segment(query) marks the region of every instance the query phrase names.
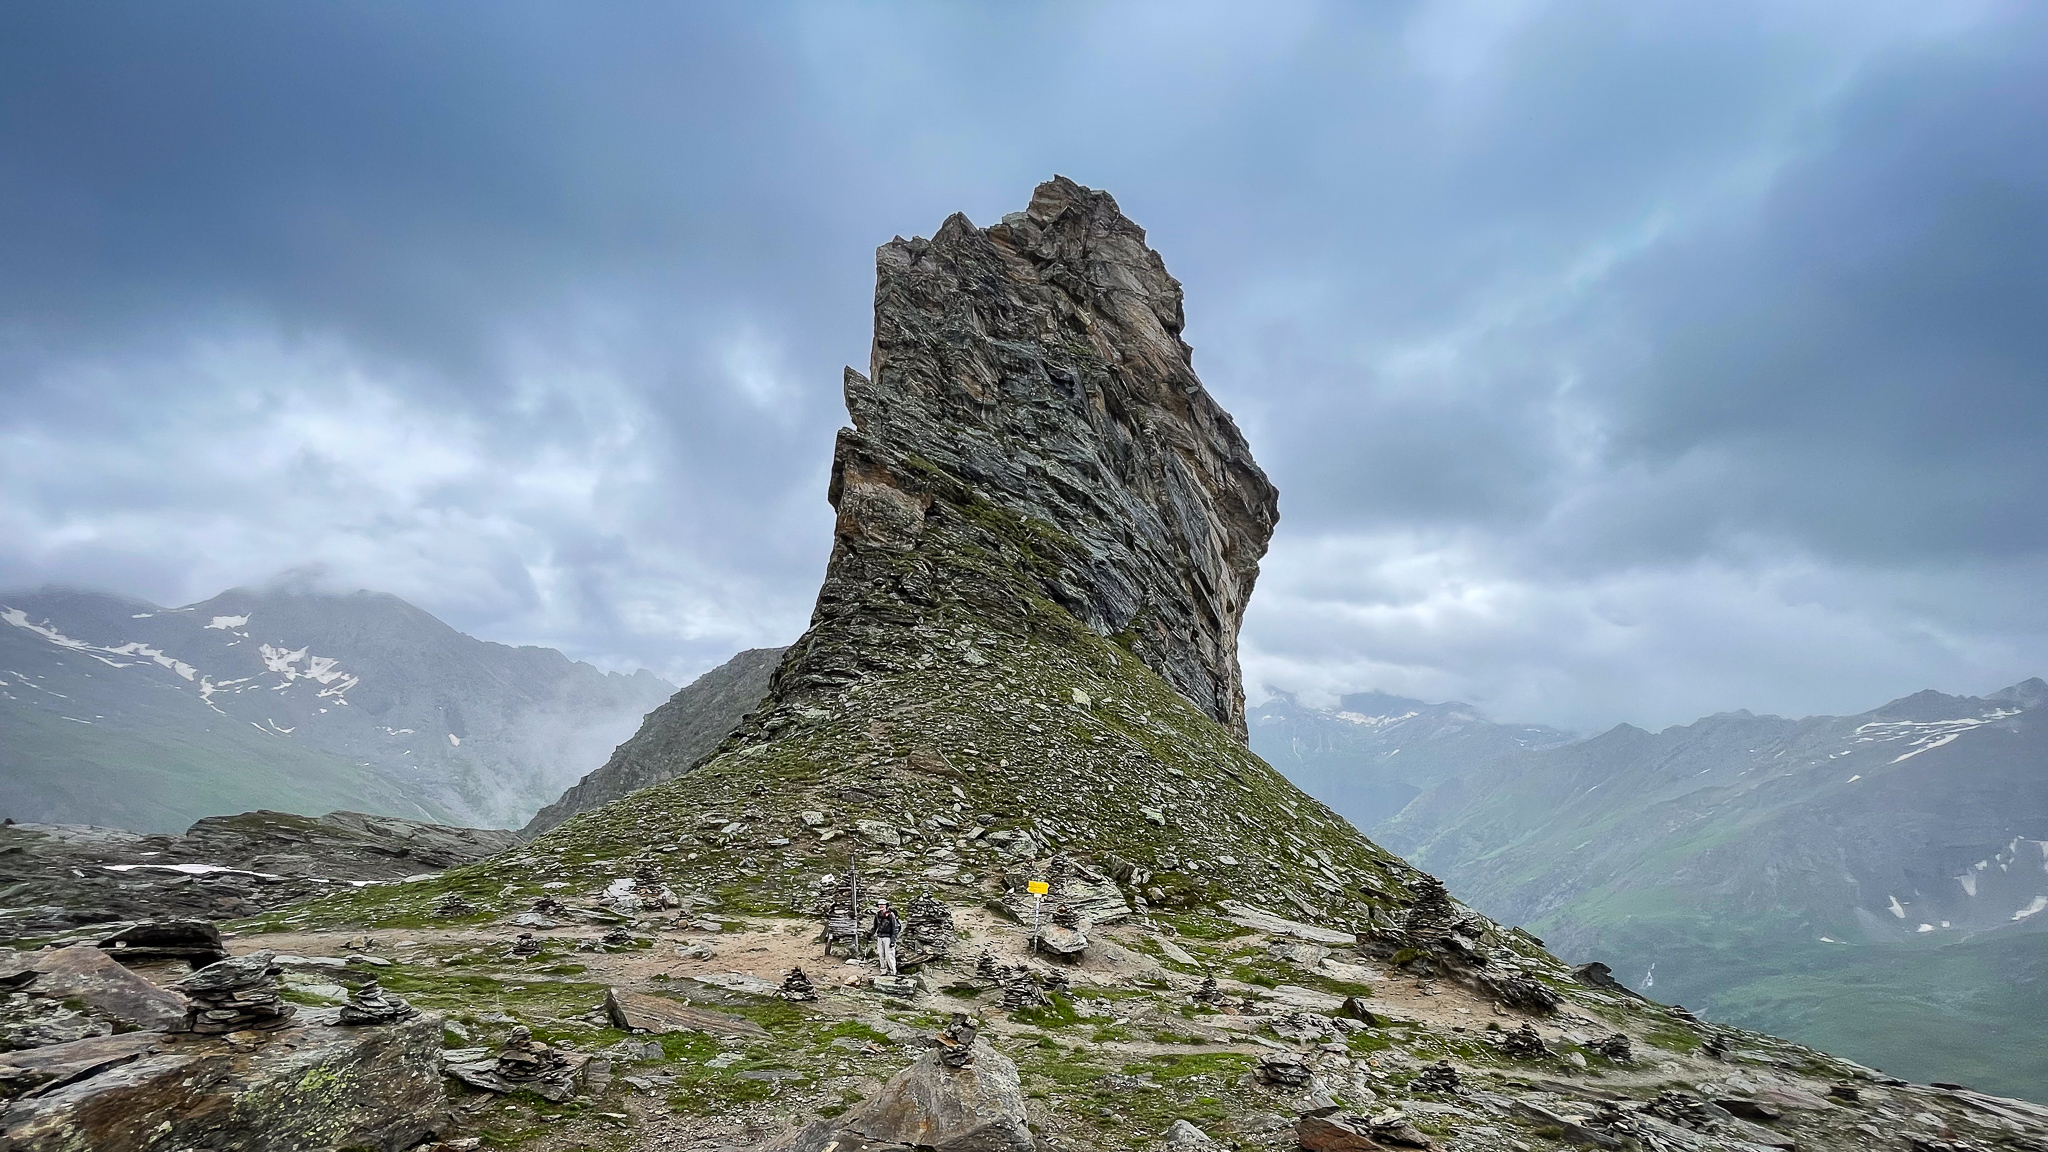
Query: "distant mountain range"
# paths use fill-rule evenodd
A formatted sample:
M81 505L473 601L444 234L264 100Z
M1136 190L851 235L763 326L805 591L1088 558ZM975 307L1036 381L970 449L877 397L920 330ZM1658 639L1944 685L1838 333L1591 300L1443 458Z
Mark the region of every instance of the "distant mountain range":
M1345 695L1332 710L1303 705L1292 695L1281 691L1248 713L1252 749L1297 784L1339 810L1361 828L1369 828L1397 814L1422 791L1444 779L1506 756L1563 745L1575 739L1572 734L1546 726L1501 724L1489 720L1467 703L1433 703L1376 692Z
M1654 734L1624 724L1588 740L1553 740L1547 731L1493 723L1464 706L1356 696L1325 712L1278 699L1253 720L1254 745L1275 764L1489 915L1530 928L1568 960L1606 960L1630 986L1732 1022L1796 1037L1911 1077L1954 1080L2039 1099L2048 1089L2048 684L2037 678L1979 699L1924 691L1856 716L1794 719L1729 712ZM1385 810L1402 789L1416 790L1396 816Z
M21 821L101 824L147 832L178 832L202 817L265 808L309 814L348 809L479 827L518 827L609 754L675 687L650 673L610 674L546 648L506 646L470 638L397 597L368 592L340 595L238 589L176 609L88 591L48 590L0 594L0 813Z

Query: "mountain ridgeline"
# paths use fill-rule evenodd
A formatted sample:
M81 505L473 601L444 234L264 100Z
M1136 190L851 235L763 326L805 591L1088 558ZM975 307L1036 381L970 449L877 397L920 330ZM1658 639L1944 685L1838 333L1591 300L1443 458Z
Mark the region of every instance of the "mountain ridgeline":
M168 609L135 600L71 590L0 594L0 809L16 820L98 824L150 832L176 832L203 817L263 808L311 814L344 808L473 827L519 826L597 762L675 689L650 673L609 674L550 649L508 646L472 639L397 597L365 592L343 595L236 589L197 604Z
M1386 845L1434 872L1489 915L1536 930L1565 958L1608 961L1629 986L1751 1026L1794 1036L1902 1074L1961 1081L2039 1097L2048 1087L2048 1060L2038 1039L2048 1002L2048 685L2037 678L1978 699L1924 691L1856 716L1788 719L1736 711L1653 734L1625 724L1585 741L1526 726L1494 724L1464 705L1435 705L1383 696L1348 697L1328 712L1278 697L1253 711L1253 746Z

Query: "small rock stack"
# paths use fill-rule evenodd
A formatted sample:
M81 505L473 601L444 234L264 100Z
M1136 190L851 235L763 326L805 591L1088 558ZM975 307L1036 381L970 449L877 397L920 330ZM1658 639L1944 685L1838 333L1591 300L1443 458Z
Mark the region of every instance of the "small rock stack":
M1617 1032L1595 1042L1592 1047L1596 1053L1616 1063L1626 1064L1632 1062L1632 1045L1630 1039L1626 1034Z
M618 926L610 929L603 936L600 942L607 947L616 948L624 948L631 947L635 942L635 937L629 928Z
M1001 983L1002 973L991 950L984 949L977 959L975 975L976 979L987 983L992 986Z
M1520 1028L1505 1035L1500 1044L1501 1053L1511 1059L1527 1061L1543 1060L1551 1054L1536 1031L1526 1022Z
M948 1027L935 1037L933 1043L939 1050L939 1061L949 1068L963 1068L972 1061L972 1050L978 1036L978 1024L965 1014L954 1012Z
M1030 968L1020 966L1004 970L1000 978L1002 990L1001 1004L1006 1009L1015 1010L1045 1005L1051 1002L1041 986L1038 974Z
M542 896L532 902L531 911L537 914L550 917L561 918L568 917L571 913L569 907L553 896Z
M508 950L508 956L514 958L528 958L538 955L542 950L542 942L531 932L521 932Z
M1460 1093L1462 1088L1461 1079L1455 1067L1445 1061L1426 1065L1409 1085L1413 1091L1452 1095Z
M1221 991L1216 978L1212 975L1207 975L1193 998L1197 1004L1212 1007L1222 1007L1227 1003L1227 999Z
M1681 1091L1667 1091L1657 1095L1642 1111L1674 1124L1689 1128L1702 1128L1715 1118L1705 1102L1699 1097Z
M567 1067L567 1059L545 1043L534 1039L530 1029L522 1025L513 1027L496 1061L496 1073L506 1081L519 1084L550 1079L561 1075Z
M1313 1073L1306 1061L1299 1055L1289 1052L1271 1052L1262 1056L1254 1067L1253 1074L1258 1082L1267 1086L1285 1091L1301 1091L1310 1087L1313 1077Z
M677 902L675 894L664 884L658 864L651 858L641 862L634 878L634 894L643 909L664 910L674 906Z
M1061 904L1050 914L1050 919L1053 924L1063 928L1076 929L1080 927L1080 915L1067 905Z
M264 950L211 964L172 986L192 1000L191 1029L194 1033L220 1035L247 1030L267 1031L287 1026L296 1008L283 1002L278 991L273 951Z
M472 915L479 910L459 892L451 891L442 895L431 908L431 915L437 918L454 918Z
M353 993L340 1010L338 1024L352 1026L379 1025L399 1022L417 1016L419 1012L403 999L385 992L374 977Z
M1071 993L1071 980L1063 973L1055 970L1044 972L1040 977L1043 986L1048 993Z
M794 966L786 974L781 985L780 994L783 999L791 1001L813 1001L817 999L817 994L811 980L800 966Z
M903 911L904 929L898 944L899 955L917 962L948 957L957 936L957 928L948 908L928 893L912 899Z

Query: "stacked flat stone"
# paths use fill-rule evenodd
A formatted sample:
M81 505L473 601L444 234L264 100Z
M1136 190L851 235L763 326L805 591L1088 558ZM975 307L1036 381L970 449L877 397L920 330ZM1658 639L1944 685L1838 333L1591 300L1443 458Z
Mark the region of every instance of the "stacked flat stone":
M800 966L794 966L786 973L781 986L780 994L785 1000L796 1001L813 1001L817 999L817 994L811 980Z
M460 892L450 891L441 896L432 907L431 914L437 918L453 918L471 915L479 911Z
M1038 975L1029 968L1018 967L1004 971L1002 978L1002 1006L1006 1009L1015 1010L1045 1005L1050 1000L1040 985Z
M542 949L542 942L531 932L521 932L508 950L508 956L516 958L528 958L538 955Z
M1061 904L1050 914L1051 923L1064 928L1077 929L1081 926L1079 914L1065 904Z
M629 947L635 943L635 938L630 929L622 926L612 928L605 933L601 939L601 943L608 947L618 948Z
M264 950L210 964L173 986L191 1000L191 1030L196 1033L217 1035L246 1030L271 1030L287 1026L296 1008L283 1002L278 991L274 951Z
M560 1075L567 1066L566 1058L545 1043L534 1039L529 1028L515 1025L502 1048L496 1064L496 1073L508 1082L521 1083L546 1079Z
M972 1061L974 1045L978 1036L978 1023L964 1013L954 1012L948 1027L933 1040L939 1051L939 1061L946 1066L953 1068L963 1068Z
M385 992L377 980L371 979L352 994L339 1012L338 1024L353 1026L379 1025L395 1023L418 1016L418 1011L402 998Z
M1542 1060L1550 1055L1549 1050L1533 1027L1525 1023L1516 1030L1506 1034L1500 1044L1502 1054L1512 1059L1528 1061Z
M1002 973L991 950L984 949L977 959L975 975L977 979L992 984L1001 983Z
M1301 1090L1309 1087L1314 1076L1308 1064L1299 1055L1289 1052L1272 1052L1261 1057L1254 1069L1254 1076L1262 1084L1284 1090Z
M1217 980L1213 975L1205 976L1201 986L1194 996L1194 1000L1200 1004L1213 1007L1220 1006L1225 1003L1226 998L1221 991Z
M1043 987L1050 993L1069 993L1071 989L1071 980L1062 972L1055 970L1044 972L1040 977Z
M947 958L957 937L957 928L947 907L927 893L912 899L904 910L904 931L898 946L899 954L918 955L925 959Z
M1426 1065L1409 1085L1413 1091L1452 1095L1460 1093L1462 1086L1460 1077L1455 1067L1445 1061Z
M559 918L571 915L569 907L553 896L542 896L533 901L530 910L539 915Z
M1626 1034L1617 1032L1595 1042L1592 1046L1596 1053L1616 1063L1632 1063L1632 1045L1630 1039Z

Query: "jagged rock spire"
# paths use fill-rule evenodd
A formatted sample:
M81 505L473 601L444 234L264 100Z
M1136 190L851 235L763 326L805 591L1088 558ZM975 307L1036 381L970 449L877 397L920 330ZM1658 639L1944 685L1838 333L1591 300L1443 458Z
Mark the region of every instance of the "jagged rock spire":
M913 601L918 566L905 557L936 552L925 541L925 515L942 488L964 488L968 502L986 502L1020 527L1041 593L1100 635L1115 637L1189 700L1243 738L1246 726L1236 635L1277 516L1277 496L1233 421L1202 387L1182 339L1182 288L1109 195L1058 177L1038 187L1027 209L983 230L956 213L930 238L896 239L878 249L874 343L868 375L847 369L844 393L854 425L838 438L830 496L839 514L834 554L817 613L822 623L849 600L845 587L911 576Z

